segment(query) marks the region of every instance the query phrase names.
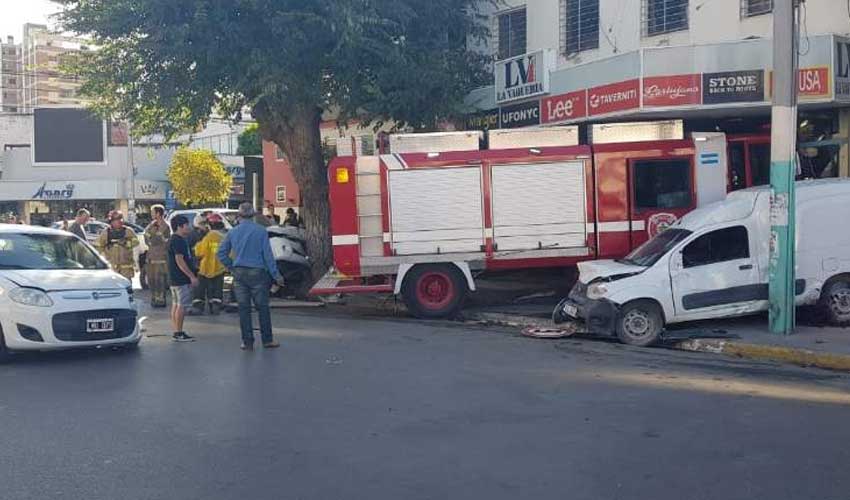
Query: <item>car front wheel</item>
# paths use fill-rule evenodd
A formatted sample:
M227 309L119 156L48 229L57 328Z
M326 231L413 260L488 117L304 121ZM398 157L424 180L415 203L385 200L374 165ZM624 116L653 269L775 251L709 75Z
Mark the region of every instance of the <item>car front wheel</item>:
M638 300L627 304L621 308L616 325L616 332L619 340L625 344L642 347L650 346L658 341L663 330L664 324L662 313L657 305L650 301Z

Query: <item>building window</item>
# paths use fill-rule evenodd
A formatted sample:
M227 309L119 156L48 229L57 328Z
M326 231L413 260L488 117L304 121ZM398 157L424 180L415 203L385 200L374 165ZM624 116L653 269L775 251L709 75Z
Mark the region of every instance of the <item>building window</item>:
M276 160L282 161L286 161L287 159L285 152L279 147L280 146L275 145L275 149L276 151L275 156Z
M599 48L599 0L562 0L562 14L564 26L562 30L564 37L563 52L568 55L591 49Z
M642 210L688 208L692 205L690 166L690 160L643 160L634 162L633 170L635 209Z
M761 15L770 13L773 9L773 0L741 0L741 17L743 18Z
M737 260L748 259L750 255L747 229L743 226L735 226L714 231L701 236L686 246L682 253L684 268L690 268Z
M501 60L521 55L526 53L526 7L499 14L497 18L498 22L497 32L498 38L498 58Z
M370 156L375 154L375 140L373 135L365 135L360 137L360 154L366 156Z
M276 202L279 203L284 203L287 201L286 196L286 186L276 186Z
M688 29L688 0L643 0L642 7L643 7L644 31L644 36L654 36Z

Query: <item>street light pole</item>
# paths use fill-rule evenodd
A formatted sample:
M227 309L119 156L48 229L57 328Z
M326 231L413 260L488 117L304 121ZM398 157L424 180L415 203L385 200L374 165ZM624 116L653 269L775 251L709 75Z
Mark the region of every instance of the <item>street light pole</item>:
M796 5L799 0L774 0L773 26L773 99L771 133L771 166L770 170L771 190L770 216L771 222L769 270L769 320L771 333L787 335L793 333L795 326L795 201L794 184L796 172L798 34L796 16Z

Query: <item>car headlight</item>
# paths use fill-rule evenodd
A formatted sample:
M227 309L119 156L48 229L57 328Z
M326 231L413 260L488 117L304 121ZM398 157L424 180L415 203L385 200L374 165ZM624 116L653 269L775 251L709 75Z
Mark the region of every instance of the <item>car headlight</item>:
M15 289L10 292L9 296L12 301L24 305L38 307L49 307L53 306L53 300L43 291L38 289L21 287Z
M608 292L608 288L607 284L603 283L596 283L589 286L587 292L587 297L594 300L603 298Z

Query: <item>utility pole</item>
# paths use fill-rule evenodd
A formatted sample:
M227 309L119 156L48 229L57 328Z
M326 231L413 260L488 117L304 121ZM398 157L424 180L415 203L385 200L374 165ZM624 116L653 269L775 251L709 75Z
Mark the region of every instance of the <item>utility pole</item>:
M798 48L799 36L796 12L798 0L774 0L773 21L773 99L771 133L771 166L770 170L771 192L770 216L771 220L769 273L769 322L771 333L790 335L795 327L795 200L794 185L796 170Z
M128 119L127 123L128 145L128 161L130 180L128 203L128 218L131 223L136 223L137 208L136 205L136 169L134 155L132 130L130 121Z

